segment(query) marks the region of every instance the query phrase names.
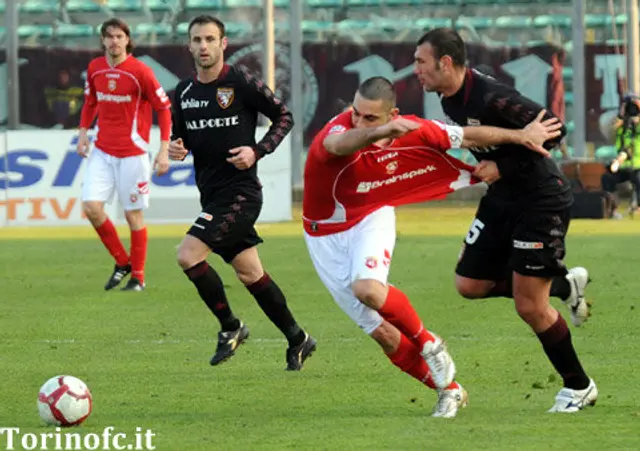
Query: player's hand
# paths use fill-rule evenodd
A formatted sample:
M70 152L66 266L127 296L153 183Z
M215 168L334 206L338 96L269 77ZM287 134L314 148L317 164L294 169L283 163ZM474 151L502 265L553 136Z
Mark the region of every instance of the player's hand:
M170 162L169 161L168 147L168 143L165 142L161 147L161 149L155 157L154 162L153 168L157 175L161 176L167 173L169 169Z
M487 184L491 184L500 179L500 173L497 165L494 161L486 160L481 160L475 167L473 174L476 177L480 179Z
M77 152L81 157L85 158L88 156L90 149L90 141L86 130L81 130L79 133L77 145Z
M530 123L522 129L522 140L521 144L534 151L546 157L550 157L550 152L546 150L543 146L545 142L561 135L562 124L557 117L552 118L542 121L543 118L547 111L544 108L538 115L535 120Z
M420 128L422 124L402 117L398 117L385 124L378 127L378 130L382 138L397 138L403 136L408 133L416 130Z
M183 140L180 138L176 139L178 140L174 140L169 143L168 152L168 156L171 160L175 160L180 161L184 160L188 154L188 150L184 146Z
M254 165L256 161L256 155L252 147L246 146L242 146L229 150L229 153L234 156L227 158L226 161L234 165L238 169L242 170L247 169Z

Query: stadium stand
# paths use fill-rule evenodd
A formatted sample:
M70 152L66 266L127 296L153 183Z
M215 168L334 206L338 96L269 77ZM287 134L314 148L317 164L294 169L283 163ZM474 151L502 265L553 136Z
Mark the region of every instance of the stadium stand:
M495 45L518 45L540 42L552 42L568 50L563 76L565 81L568 128L572 131L571 54L571 2L567 0L305 0L302 30L306 41L354 39L370 42L382 40L413 40L428 29L444 26L455 26L468 41ZM130 24L137 41L144 43L184 42L189 18L198 13L213 13L221 17L227 24L229 36L236 42L260 40L262 32L262 0L18 0L20 15L19 37L22 45L62 45L72 47L95 46L100 24L106 18L117 15L125 17ZM585 21L587 42L622 43L627 16L612 9L612 4L603 0L588 0ZM289 0L274 0L276 11L276 31L278 39L286 39L289 31L288 14ZM596 150L596 158L608 158L611 151L605 147ZM5 2L0 2L0 23L4 23ZM6 40L6 29L0 26L0 42Z

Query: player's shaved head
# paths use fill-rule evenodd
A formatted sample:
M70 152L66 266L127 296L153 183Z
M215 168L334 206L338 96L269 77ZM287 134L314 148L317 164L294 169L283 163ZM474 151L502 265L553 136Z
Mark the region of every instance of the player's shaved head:
M358 89L358 93L364 98L368 100L375 101L382 100L385 106L389 108L395 107L396 103L396 95L391 82L387 78L378 76L367 79L363 82Z

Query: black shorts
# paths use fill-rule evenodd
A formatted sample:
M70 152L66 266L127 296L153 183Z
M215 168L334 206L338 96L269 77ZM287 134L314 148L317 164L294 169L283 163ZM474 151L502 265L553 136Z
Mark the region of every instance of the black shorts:
M235 194L222 196L207 203L187 233L197 238L206 244L216 254L223 258L224 262L229 263L240 253L263 242L254 227L262 207L262 196L253 194L249 195Z
M486 195L481 201L469 231L465 238L456 269L456 274L478 280L503 280L514 272L527 276L547 278L567 275L567 270L563 260L565 256L565 238L569 227L571 206L557 210L549 209L536 210L531 208L523 208L522 204L506 203Z

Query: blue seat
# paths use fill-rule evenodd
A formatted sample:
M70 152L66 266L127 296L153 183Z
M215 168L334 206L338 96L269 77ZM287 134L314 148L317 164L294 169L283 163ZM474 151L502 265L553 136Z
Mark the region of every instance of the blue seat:
M494 24L497 28L510 29L527 29L533 25L533 18L526 16L502 16L495 19Z
M192 10L213 9L220 9L224 6L222 0L186 0L185 5L185 10Z
M140 23L135 28L135 35L149 35L153 34L160 35L171 35L173 32L172 26L170 24L162 23Z
M20 25L18 28L18 36L21 38L27 38L36 36L39 37L53 37L53 27L50 25Z
M180 5L179 0L147 0L147 5L150 10L156 12L160 12L171 11L175 9Z
M328 8L341 7L343 3L342 0L306 0L306 4L311 7L314 8Z
M89 37L94 36L94 27L90 25L86 24L59 24L55 29L55 35L57 36L66 38L71 37Z
M493 18L489 17L481 17L470 16L466 17L458 17L455 23L456 28L470 27L477 29L487 29L492 27L493 23Z
M440 17L434 17L430 18L422 18L417 20L416 24L420 29L427 30L444 27L452 27L453 23L452 19L448 18Z
M560 28L571 28L572 20L571 16L557 15L542 15L534 18L533 25L534 23L534 27L538 27L541 28L550 26Z
M67 11L73 13L96 12L101 10L100 6L91 0L68 0L66 7Z
M227 0L222 4L228 8L255 7L262 7L263 3L262 0ZM276 2L274 0L274 6L276 6Z
M143 10L142 0L108 0L107 5L112 11L117 12L138 12Z
M614 146L602 146L597 148L595 152L595 159L599 161L610 161L617 157L616 156L618 152L617 148Z
M58 11L59 7L59 2L56 0L30 0L25 3L20 3L20 12L29 13L53 13ZM5 3L3 0L2 5L3 11L4 9Z

